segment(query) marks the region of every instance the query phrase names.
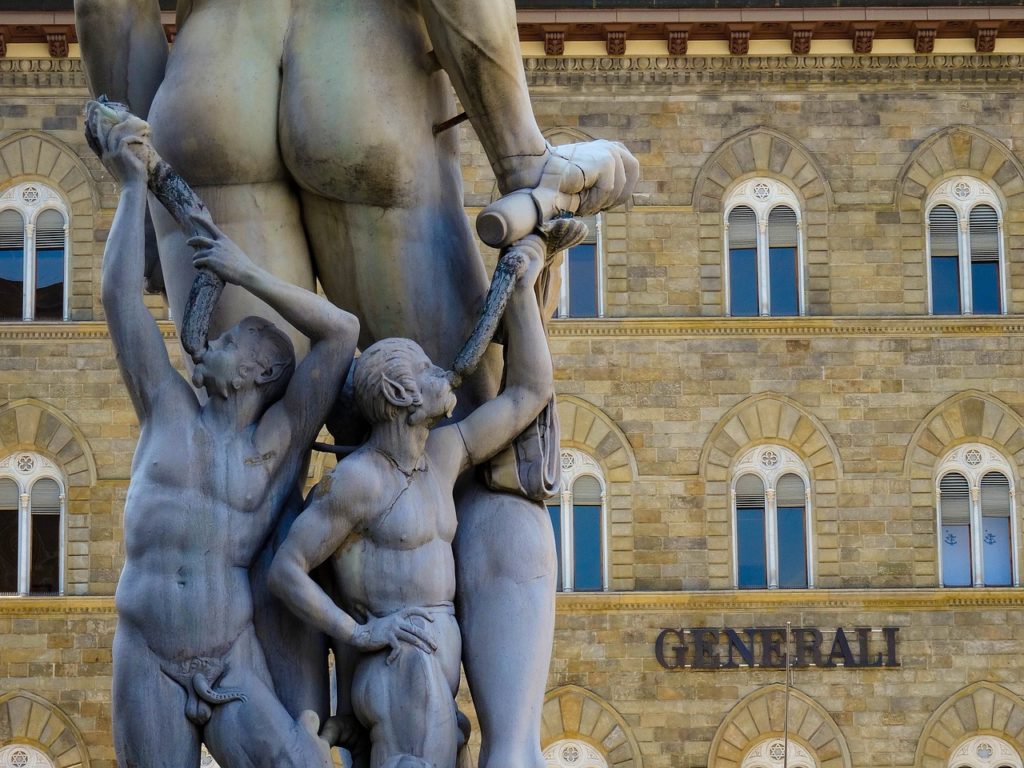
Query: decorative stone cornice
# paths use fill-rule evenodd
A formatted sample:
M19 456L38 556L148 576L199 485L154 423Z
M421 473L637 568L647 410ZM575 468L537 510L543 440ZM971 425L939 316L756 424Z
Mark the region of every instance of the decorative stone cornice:
M619 612L672 613L703 611L715 612L780 610L797 611L809 610L894 611L944 611L957 608L1024 608L1024 589L979 589L947 589L755 590L655 592L560 593L556 599L556 612L561 615L598 612L611 613Z
M869 337L940 336L961 337L1024 335L1024 316L990 317L914 316L898 317L804 317L736 318L722 317L594 319L570 319L552 320L548 326L548 335L554 338L564 338L711 337L753 336L794 337L865 336Z
M81 60L76 58L0 58L0 87L9 88L25 87L30 88L81 88L86 97L87 83Z
M670 613L709 611L713 612L778 610L895 611L944 611L957 608L1024 608L1024 590L1013 588L965 588L935 589L766 590L739 590L717 591L558 593L556 600L557 614L637 612ZM68 596L64 597L0 597L0 617L61 616L95 615L113 617L116 613L113 596Z
M675 85L720 87L726 85L790 84L795 85L860 85L881 84L893 87L949 89L952 74L958 85L985 84L1010 84L1020 87L1024 54L975 54L829 55L663 56L585 57L528 57L524 59L528 81L533 87L574 85L584 83L615 85Z
M46 323L38 322L0 322L0 340L7 341L98 340L109 340L109 333L105 322L99 321ZM157 325L165 340L176 339L176 332L173 323L169 321L158 321Z

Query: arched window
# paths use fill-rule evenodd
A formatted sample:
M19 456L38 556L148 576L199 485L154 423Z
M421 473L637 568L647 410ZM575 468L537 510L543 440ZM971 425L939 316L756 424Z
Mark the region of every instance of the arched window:
M958 177L947 180L937 187L928 198L926 246L928 250L929 309L932 314L1000 314L1006 312L1002 222L998 198L989 186L977 179L969 177Z
M1010 586L1019 584L1015 561L1017 535L1015 517L1015 494L1010 466L1004 457L986 445L968 444L954 449L940 462L936 477L938 527L940 532L939 559L942 585L947 587L966 586Z
M734 583L739 589L778 588L804 588L813 586L810 532L809 480L804 465L793 452L780 446L759 446L745 454L735 467L733 485Z
M561 287L555 316L559 318L595 318L604 316L604 278L602 224L602 215L583 218L588 230L587 237L580 243L563 252L560 270Z
M28 182L12 187L0 195L0 321L23 320L70 320L67 286L69 282L68 249L69 218L66 205L55 191L38 182Z
M809 750L797 742L776 737L772 737L758 743L748 751L741 764L741 768L782 768L786 766L790 768L818 768L818 762L816 756Z
M562 473L560 496L548 502L558 558L558 591L599 591L608 589L607 519L605 485L599 465L593 458L575 449L561 449Z
M608 768L609 763L606 757L593 746L578 739L562 739L548 746L543 752L546 768Z
M799 206L795 195L787 186L773 179L757 178L740 184L728 198L725 209L727 313L732 316L791 316L804 314L803 255Z
M949 768L1024 768L1024 764L1020 755L1010 744L1003 739L993 735L982 735L970 738L954 749L951 754L947 764Z
M58 468L46 458L34 453L22 452L0 459L0 594L58 595L63 592L65 485Z
M15 743L0 748L0 768L54 768L54 764L48 756L32 745Z

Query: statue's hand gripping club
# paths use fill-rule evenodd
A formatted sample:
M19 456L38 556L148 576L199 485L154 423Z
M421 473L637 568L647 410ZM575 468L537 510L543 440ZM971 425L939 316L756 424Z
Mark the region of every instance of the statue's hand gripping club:
M148 140L148 128L142 120L131 113L126 106L101 97L88 103L86 109L86 139L91 149L102 159L104 150L100 137L113 126L130 120L140 122L140 140L134 144L137 153L146 166L148 173L148 187L186 234L192 237L208 235L196 225L206 221L213 225L207 207L182 177L157 153ZM194 360L204 351L208 343L210 319L225 283L210 270L201 269L192 285L182 320L180 336L183 347Z

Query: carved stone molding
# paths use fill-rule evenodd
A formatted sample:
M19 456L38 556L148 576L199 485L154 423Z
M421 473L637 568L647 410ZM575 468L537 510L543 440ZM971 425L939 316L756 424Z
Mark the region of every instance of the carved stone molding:
M0 57L6 57L7 53L7 47L6 38L4 34L0 31Z
M914 47L915 53L922 54L929 54L933 52L934 48L934 44L937 34L937 26L928 24L919 24L915 26Z
M69 46L68 36L66 31L46 31L46 37L50 56L54 58L68 58Z
M827 85L859 87L869 84L915 89L949 89L952 85L1001 85L1016 88L1024 62L1024 54L964 54L919 54L864 55L813 54L804 56L715 56L695 55L683 56L565 57L530 57L524 59L528 81L533 86L568 85L582 83L625 85L672 85L717 88L727 85Z
M667 30L668 48L668 52L670 56L685 56L688 50L689 30L689 26L685 27L671 27Z
M865 24L863 25L855 25L853 32L853 49L855 54L864 55L870 54L872 51L875 33L876 28L874 24Z
M546 27L544 30L544 38L545 54L548 56L560 56L564 54L565 32L565 27Z
M995 49L995 45L999 29L997 25L990 25L978 24L975 35L975 50L979 53L992 53Z
M740 56L747 55L749 51L749 44L751 33L751 29L749 25L741 26L732 25L729 29L729 53L734 56Z
M806 55L810 53L811 44L813 36L813 26L806 26L794 25L791 31L791 36L790 43L791 53L795 55Z
M626 49L627 29L624 27L616 27L609 24L606 28L606 51L609 56L620 56L625 55Z

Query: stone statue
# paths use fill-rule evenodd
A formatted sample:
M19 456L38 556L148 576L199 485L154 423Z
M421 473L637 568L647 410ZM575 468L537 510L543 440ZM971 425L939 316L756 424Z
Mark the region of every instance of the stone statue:
M457 131L446 129L456 114L453 87L487 153L500 190L538 223L562 208L584 216L625 201L639 175L636 161L622 145L604 141L554 148L546 143L532 115L519 49L514 0L399 0L395 2L210 0L178 0L178 34L168 57L156 0L75 0L78 31L91 90L125 102L154 125L153 144L199 192L227 234L279 279L312 290L314 269L329 300L359 316L363 348L379 338L414 338L430 358L448 366L473 328L489 283L463 210ZM554 620L555 556L549 518L540 504L486 487L474 478L460 485L456 501L459 523L454 543L464 664L482 731L482 768L541 766L540 716L549 663ZM151 207L173 317L180 318L195 272L187 239L166 211ZM493 351L459 389L458 417L496 396L501 376L501 360ZM214 334L255 313L277 319L255 296L228 285L213 321ZM272 672L279 695L293 713L316 705L293 667ZM493 245L512 241L520 227L486 227ZM296 643L261 632L263 644L287 652ZM300 353L306 342L297 328L291 335ZM323 668L320 660L312 659L309 675Z
M270 587L300 617L363 654L355 666L351 697L355 716L371 731L371 768L442 768L455 766L460 731L454 697L460 682L461 639L454 608L456 578L452 547L457 525L453 489L462 471L493 456L519 434L547 403L552 389L551 361L533 287L546 257L541 238L533 234L513 248L523 269L505 316L508 352L506 384L501 394L452 425L430 428L453 413L456 401L448 374L432 363L417 343L402 338L377 341L358 358L354 375L355 398L362 415L372 424L369 440L336 467L314 492L312 502L295 521L270 570ZM308 573L328 561L342 605L337 606ZM507 620L501 630L514 634L524 631Z
M248 569L277 521L284 501L304 469L307 452L351 363L358 333L356 318L316 295L282 281L255 265L208 220L195 222L209 234L192 239L196 265L259 296L310 339L310 350L297 368L290 338L261 317L247 317L198 352L192 382L208 395L204 403L171 364L162 337L142 300L144 233L149 149L148 125L133 116L115 123L105 119L104 107L93 102L87 116L87 133L105 165L123 187L103 261L102 300L117 358L141 426L125 508L126 563L116 591L118 622L113 648L114 738L120 766L175 767L199 764L201 740L224 768L235 766L331 766L329 748L316 736L320 718L312 711L294 719L275 695L263 652L254 632Z

